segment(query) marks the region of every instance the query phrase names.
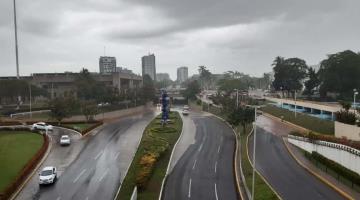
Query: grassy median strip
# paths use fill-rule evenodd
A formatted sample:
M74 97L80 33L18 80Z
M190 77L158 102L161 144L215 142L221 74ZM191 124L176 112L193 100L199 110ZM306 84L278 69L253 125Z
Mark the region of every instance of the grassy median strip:
M251 125L248 125L245 134L242 127L239 128L240 132L241 154L241 163L243 172L246 182L246 184L250 192L252 191L252 165L251 165L247 155L247 148L246 150L247 144L247 138L250 133L251 129ZM255 179L255 199L258 200L265 200L279 199L276 195L272 190L258 174L256 172Z
M135 186L138 186L138 199L150 200L154 199L158 199L163 179L165 175L172 150L182 131L182 121L178 112L171 112L169 116L171 121L169 124L164 127L160 124L160 116L156 117L146 128L144 132L137 151L126 176L122 184L118 199L130 199L132 193Z
M64 124L62 125L70 128L78 130L80 132L81 132L94 125L96 123L76 123L72 124Z
M297 113L297 117L295 119L294 112L271 105L267 105L266 107L261 108L261 110L274 116L281 118L282 115L284 120L300 126L318 133L326 134L330 135L334 135L334 122L329 120L325 120L305 114L301 113Z
M14 180L26 164L38 151L41 147L43 143L43 137L39 134L34 133L26 131L0 131L0 189L0 193Z

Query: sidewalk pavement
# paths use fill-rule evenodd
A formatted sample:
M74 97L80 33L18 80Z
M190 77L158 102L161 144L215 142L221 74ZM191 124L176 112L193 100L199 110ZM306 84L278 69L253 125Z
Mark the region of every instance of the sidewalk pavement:
M309 160L308 160L300 150L299 148L291 144L285 139L284 138L284 143L290 148L288 148L296 158L299 161L308 168L312 171L319 175L327 181L334 185L340 189L348 194L355 199L360 199L360 193L356 191L348 186L339 181L335 178L327 173L323 171L317 167Z

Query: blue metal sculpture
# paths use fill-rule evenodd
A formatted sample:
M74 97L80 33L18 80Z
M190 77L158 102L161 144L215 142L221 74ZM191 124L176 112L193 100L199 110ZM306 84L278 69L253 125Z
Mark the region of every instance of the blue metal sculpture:
M161 108L162 112L162 125L166 124L169 118L169 113L170 109L169 104L169 96L168 96L166 91L164 89L162 92L161 98L162 110Z

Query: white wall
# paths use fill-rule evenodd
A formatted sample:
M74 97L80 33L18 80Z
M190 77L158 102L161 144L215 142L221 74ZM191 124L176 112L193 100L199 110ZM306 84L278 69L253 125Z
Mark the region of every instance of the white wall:
M355 172L359 174L360 174L360 151L344 145L332 143L331 142L319 141L315 142L317 143L311 143L305 138L293 136L289 136L288 138L288 142L310 153L314 151L329 159L334 161Z
M340 137L338 138L345 137L351 140L360 141L360 127L353 125L346 124L336 121L335 122L335 137Z

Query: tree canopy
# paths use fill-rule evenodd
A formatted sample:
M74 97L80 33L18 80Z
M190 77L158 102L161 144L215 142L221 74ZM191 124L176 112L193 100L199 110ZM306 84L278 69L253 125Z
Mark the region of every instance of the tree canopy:
M321 96L326 96L327 92L332 92L340 94L340 96L349 99L353 96L353 89L360 89L360 55L350 50L345 51L328 55L328 58L322 61L320 65L319 75L320 83L320 92Z
M185 98L190 99L196 99L196 95L200 92L200 86L197 80L193 80L193 81L188 82L186 86L186 88L183 92L182 90L182 94Z
M308 68L305 61L301 59L297 58L290 58L286 59L282 57L276 57L273 63L274 78L275 78L273 82L273 87L277 90L281 90L289 92L292 92L297 90L301 90L303 86L302 82L306 76L307 72L307 68Z

